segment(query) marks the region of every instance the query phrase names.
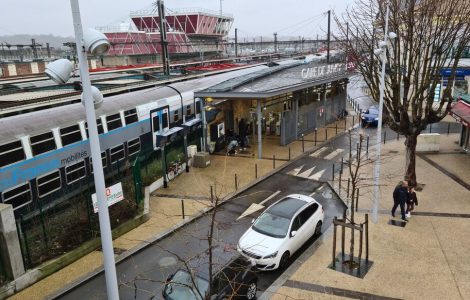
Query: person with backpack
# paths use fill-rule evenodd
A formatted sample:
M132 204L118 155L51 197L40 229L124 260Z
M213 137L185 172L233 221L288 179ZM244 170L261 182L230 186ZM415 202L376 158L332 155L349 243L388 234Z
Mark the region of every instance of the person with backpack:
M409 195L406 208L406 217L409 218L410 218L411 214L411 211L414 210L414 205L418 206L418 202L416 194L414 187L410 187L409 191Z

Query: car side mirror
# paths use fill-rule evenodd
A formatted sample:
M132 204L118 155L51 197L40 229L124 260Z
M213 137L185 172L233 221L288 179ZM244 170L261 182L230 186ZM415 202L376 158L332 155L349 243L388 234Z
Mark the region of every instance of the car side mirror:
M291 237L294 237L296 235L297 231L292 231L291 233Z
M166 279L167 282L170 282L172 280L173 276L173 274L172 274L168 275L168 277Z
M254 217L251 221L251 223L252 225L255 221Z

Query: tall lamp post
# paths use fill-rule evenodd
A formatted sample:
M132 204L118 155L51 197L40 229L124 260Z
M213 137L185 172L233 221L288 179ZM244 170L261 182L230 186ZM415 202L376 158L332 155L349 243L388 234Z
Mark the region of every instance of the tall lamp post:
M103 97L97 88L91 86L86 53L87 51L95 55L104 53L109 49L110 45L105 35L93 29L87 29L84 34L82 27L78 0L70 0L73 20L80 74L83 92L82 95L82 102L85 106L86 116L88 127L92 162L98 207L99 219L107 292L108 299L117 300L119 296L112 240L112 238L107 199L105 195L105 183L101 157L101 153L95 113L95 107L101 104ZM45 72L51 79L60 84L67 82L73 67L69 60L61 59L49 64Z
M385 86L386 53L388 38L393 39L397 38L395 32L388 32L389 14L389 0L386 4L385 29L384 40L379 42L379 48L374 50L374 54L380 55L382 64L381 69L380 87L379 100L379 110L378 123L376 137L376 158L374 172L373 206L372 209L372 219L373 223L377 223L378 219L378 210L380 197L379 190L380 171L381 145L382 119L383 120L382 113L383 115L383 102Z

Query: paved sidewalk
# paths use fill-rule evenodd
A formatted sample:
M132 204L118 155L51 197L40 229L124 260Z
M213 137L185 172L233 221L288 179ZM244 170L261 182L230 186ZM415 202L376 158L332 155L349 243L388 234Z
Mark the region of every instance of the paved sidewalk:
M370 224L370 259L374 264L363 280L328 268L331 263L333 238L332 228L325 233L316 251L310 256L304 255L300 266L294 266L285 273L291 273L275 283L283 286L272 290L272 294L265 294L263 299L342 299L346 298L363 299L470 299L470 241L468 234L470 227L470 190L454 179L459 177L465 184L470 184L470 155L462 154L456 142L458 134L441 135L439 154L419 154L417 158L417 178L419 183L424 184L423 190L417 193L419 204L405 228L389 225L393 189L402 177L405 160L404 138L398 141L388 141L382 148L382 154L380 198L380 212L378 224ZM364 210L370 208L372 203L372 187L361 189L359 207ZM373 164L362 170L363 175L371 178L373 173ZM364 213L356 213L356 221L364 221ZM348 230L346 236L346 249L350 236ZM341 242L338 236L337 246Z
M173 228L182 221L182 199L186 217L195 215L210 205L210 189L212 185L214 195L221 199L235 191L235 173L237 177L237 185L239 190L255 180L255 164L257 168L257 177L261 178L276 168L283 166L289 160L289 147L292 159L302 154L302 144L300 140L292 143L287 147L279 146L279 139L274 136L263 137L263 159L256 159L252 152L257 152L257 145L252 145L248 152L239 156L231 156L211 155L211 164L207 169L191 168L189 173L184 173L170 182L168 189L161 188L152 193L150 201L150 219L139 227L114 240L113 245L119 252L137 247L147 243L155 237ZM55 294L65 287L83 278L88 274L102 267L102 252L94 251L70 265L9 298L10 299L46 299L50 295ZM327 129L319 128L317 135L317 145L319 146L326 138L331 139L352 126L352 114L345 120L340 120L336 123L329 124ZM312 132L304 137L303 147L305 151L315 147L315 134ZM277 158L273 167L273 154ZM357 124L357 115L354 120Z

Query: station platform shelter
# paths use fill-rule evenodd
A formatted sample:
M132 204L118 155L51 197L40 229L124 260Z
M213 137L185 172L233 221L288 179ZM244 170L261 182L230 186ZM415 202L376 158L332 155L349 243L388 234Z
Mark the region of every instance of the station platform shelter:
M222 153L227 150L228 143L235 138L240 142L240 148L250 147L253 151L257 147L257 158L263 158L262 139L269 139L280 145L285 146L306 134L344 117L346 104L348 77L352 75L352 70L348 69L347 64L320 64L313 62L308 64L301 61L292 60L279 63L269 63L264 69L244 76L231 79L195 93L195 97L200 99L206 112L203 116L204 138L210 151Z

